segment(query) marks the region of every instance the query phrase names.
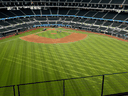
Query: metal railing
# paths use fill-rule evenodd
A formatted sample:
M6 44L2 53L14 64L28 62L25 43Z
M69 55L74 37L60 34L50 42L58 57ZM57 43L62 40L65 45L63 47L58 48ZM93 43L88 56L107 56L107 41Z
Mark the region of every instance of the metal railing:
M16 96L15 93L15 85L11 85L9 86L4 86L0 87L0 89L3 88L12 87L13 89L13 93L14 95L12 96Z
M62 81L63 83L63 96L67 96L65 94L65 81L68 80L80 79L84 78L97 77L102 76L102 85L101 92L101 96L103 96L104 90L104 84L105 76L108 75L121 74L128 73L128 72L122 72L118 73L106 74L101 75L97 75L82 77L73 78L63 79L53 80L47 81L37 82L29 83L14 85L6 86L0 87L1 88L9 87L13 87L13 90L14 96L16 96L15 93L15 86L17 86L18 88L18 96L21 96L20 89L19 87L25 85L34 84L44 83L51 82Z

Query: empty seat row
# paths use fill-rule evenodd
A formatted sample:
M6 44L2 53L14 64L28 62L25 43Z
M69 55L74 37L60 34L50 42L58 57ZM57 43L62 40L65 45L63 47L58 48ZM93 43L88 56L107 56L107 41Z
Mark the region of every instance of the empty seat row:
M34 1L36 1L41 2L39 1L47 2L45 1L50 2L77 2L90 3L104 3L117 4L122 4L123 2L127 4L128 2L127 0L23 0L26 1L31 1L29 2ZM12 1L10 0L1 0L4 1ZM23 1L21 0L12 0L15 1Z
M52 11L56 9L51 9L51 12L50 11L50 9L44 10L43 9L39 10L24 9L18 10L9 10L11 11L4 10L0 11L0 18L4 18L16 16L35 15L42 15L40 14L45 15L49 15L50 13L54 14L57 13L55 14L63 15L67 15L65 14L69 15L73 15L73 14L75 15L76 13L76 16L81 16L90 17L99 18L110 19L119 20L123 20L127 21L127 19L128 13L120 12L122 13L112 12L102 12L98 11L86 10L78 10L70 9L72 10L60 8L58 11L59 12Z

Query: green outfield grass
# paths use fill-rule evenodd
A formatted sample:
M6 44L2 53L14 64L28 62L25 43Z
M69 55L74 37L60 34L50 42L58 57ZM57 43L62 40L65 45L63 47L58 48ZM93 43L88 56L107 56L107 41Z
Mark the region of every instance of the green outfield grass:
M0 86L16 85L26 83L37 82L49 80L63 79L96 75L108 74L122 72L127 72L128 68L128 42L121 41L108 37L100 35L84 32L61 28L57 28L57 30L68 31L67 33L65 32L54 34L49 33L56 33L56 31L49 31L42 33L38 33L37 35L50 38L62 38L71 34L70 32L75 32L84 34L88 34L88 37L83 40L71 43L55 44L48 44L28 42L23 40L19 39L19 37L25 36L43 31L41 27L40 29L35 30L2 40L0 40ZM102 81L102 77L102 76L82 79L69 80L65 81L65 88L66 96L100 96L101 92ZM63 84L62 80L57 82L46 83L29 85L20 86L21 96L63 96ZM128 91L128 74L117 74L115 75L105 76L104 95L119 93ZM0 96L13 96L13 92L12 88L0 88ZM18 95L16 86L16 96Z

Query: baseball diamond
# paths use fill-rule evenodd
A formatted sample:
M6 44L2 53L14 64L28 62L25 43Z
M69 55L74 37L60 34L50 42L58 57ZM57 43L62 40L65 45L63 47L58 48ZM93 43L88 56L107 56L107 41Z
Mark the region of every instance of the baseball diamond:
M128 12L128 0L16 0L0 0L0 96L127 96L128 94Z

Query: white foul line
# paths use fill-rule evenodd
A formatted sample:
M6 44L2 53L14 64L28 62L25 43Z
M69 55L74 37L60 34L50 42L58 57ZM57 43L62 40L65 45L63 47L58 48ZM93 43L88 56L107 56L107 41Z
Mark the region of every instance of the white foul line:
M15 38L17 39L13 39L6 41L0 43L0 44L11 41L18 39L20 38Z

